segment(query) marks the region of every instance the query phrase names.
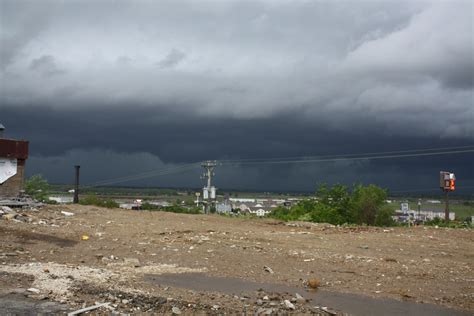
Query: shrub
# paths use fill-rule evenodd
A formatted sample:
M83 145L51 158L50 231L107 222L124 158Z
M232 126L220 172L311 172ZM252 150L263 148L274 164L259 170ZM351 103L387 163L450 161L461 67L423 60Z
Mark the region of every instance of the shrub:
M375 219L375 225L378 226L382 226L386 227L391 226L395 226L396 224L395 219L394 221L392 217L394 213L394 211L388 207L385 206L380 209L377 213Z
M314 209L311 213L311 221L316 222L323 222L333 224L335 225L342 224L347 220L339 213L337 208L327 204L319 203Z
M321 184L316 193L318 200L312 199L307 199L299 202L289 209L283 207L279 207L273 210L270 216L278 219L287 221L292 220L301 220L317 222L325 222L337 225L348 223L388 226L395 224L391 217L392 212L384 206L387 194L385 190L374 185L365 186L359 185L355 186L351 194L346 186L340 185L335 185L331 188Z
M199 214L201 213L201 209L197 207L184 207L177 205L175 205L164 207L152 204L146 202L142 204L141 209L143 210L156 211L160 211L178 213L195 214Z
M113 200L109 199L102 199L96 196L92 195L88 195L88 196L83 197L79 200L79 204L84 205L93 205L101 207L110 208L118 208L119 204Z
M48 181L41 175L37 174L39 175L34 175L29 178L25 183L25 192L36 200L47 203L49 201L48 196L50 188Z

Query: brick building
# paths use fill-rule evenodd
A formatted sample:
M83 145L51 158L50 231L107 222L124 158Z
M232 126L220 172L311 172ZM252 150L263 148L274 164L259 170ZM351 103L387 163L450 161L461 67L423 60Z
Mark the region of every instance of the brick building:
M24 188L24 181L25 163L28 156L28 141L8 139L2 137L4 128L0 123L0 197L17 197Z

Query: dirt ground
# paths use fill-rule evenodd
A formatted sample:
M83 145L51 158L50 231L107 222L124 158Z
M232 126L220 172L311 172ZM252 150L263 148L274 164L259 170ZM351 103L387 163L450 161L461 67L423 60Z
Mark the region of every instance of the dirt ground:
M278 293L262 289L245 294L234 291L205 291L198 289L169 286L153 281L154 276L192 273L264 284L283 285L301 290L299 294L304 296L308 279L319 279L321 284L318 291L355 294L378 298L386 298L406 302L422 302L469 312L474 312L473 273L474 251L474 231L469 229L451 229L430 227L396 228L355 227L343 228L330 225L296 222L286 223L268 219L253 219L231 218L215 215L194 215L98 208L91 206L66 205L62 206L46 206L34 211L16 211L22 215L12 220L0 219L0 295L23 294L37 300L46 300L66 304L73 310L100 302L110 302L109 311L128 313L141 311L182 314L236 313L247 312L262 314L281 311L320 314L340 313L337 308L309 304L293 293ZM65 215L62 211L74 213Z

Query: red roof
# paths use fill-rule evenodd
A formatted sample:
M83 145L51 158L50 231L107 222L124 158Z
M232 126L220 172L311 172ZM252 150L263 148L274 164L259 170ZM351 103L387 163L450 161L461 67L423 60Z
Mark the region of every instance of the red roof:
M27 141L23 141L8 139L0 139L0 157L2 158L6 158L27 159L28 157L28 148L29 142Z

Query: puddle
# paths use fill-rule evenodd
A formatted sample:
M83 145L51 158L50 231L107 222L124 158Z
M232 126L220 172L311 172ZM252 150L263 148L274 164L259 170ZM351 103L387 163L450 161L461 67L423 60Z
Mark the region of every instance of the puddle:
M323 290L314 291L308 291L304 288L292 287L280 284L258 283L235 278L214 277L206 275L202 273L185 273L181 274L145 275L145 280L149 282L165 286L201 291L219 292L229 294L241 295L245 293L250 293L262 289L267 292L288 293L294 295L298 293L310 300L309 305L326 306L336 310L354 315L402 315L406 316L437 315L455 316L460 315L472 315L471 313L442 307L430 304L424 304L406 301L400 301L392 299L379 299L361 295L332 292Z
M3 315L57 315L64 314L71 309L66 305L51 301L47 300L38 301L24 296L25 295L11 294L7 295L0 295L0 314Z

